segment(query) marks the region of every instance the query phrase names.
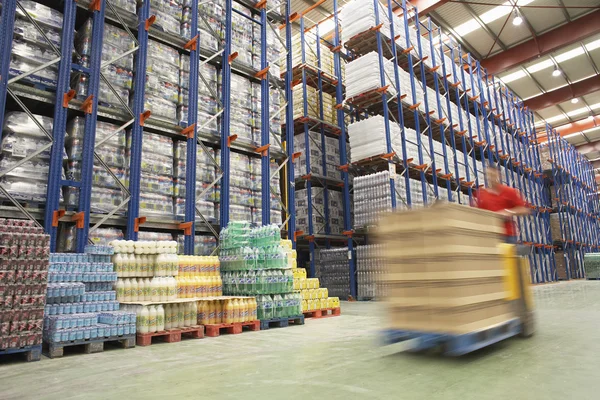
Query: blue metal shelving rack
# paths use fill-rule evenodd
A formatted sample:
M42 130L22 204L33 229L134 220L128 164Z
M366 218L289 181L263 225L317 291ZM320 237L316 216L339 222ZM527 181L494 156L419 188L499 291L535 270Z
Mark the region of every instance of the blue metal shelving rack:
M315 276L315 253L318 247L330 248L334 244L342 244L348 248L349 254L353 254L354 240L351 222L350 180L347 156L347 135L345 121L347 110L344 106L344 86L342 80L342 63L345 57L340 38L338 0L332 0L333 13L331 17L335 23L333 32L325 32L327 37L320 32L321 25L328 19L318 22L310 21L306 14L319 5L320 2L299 13L288 14L287 33L288 50L293 49L290 22L299 21L300 64L292 65L292 54L288 54L288 75L291 80L288 95L289 102L286 123L286 133L289 158L294 160L300 157L303 152L306 156L306 164L299 178L294 177L293 162L288 172L291 185L297 190L301 188L306 190L308 214L307 231L297 230L297 225L290 224L290 231L294 232L293 237L301 244L307 246L310 259L309 276ZM343 231L338 233L332 232L329 204L329 197L333 191L340 192L343 204ZM328 175L327 150L326 137L338 140L340 156L337 167L341 177L337 180ZM337 124L325 121L323 99L325 93L334 96ZM294 119L292 86L302 89L303 102L301 115ZM317 187L323 189L323 213L317 211L312 201L313 190ZM355 261L353 256L349 256L350 281L351 295L356 297L355 270ZM333 74L326 71L321 63L321 56L331 51L333 58ZM312 168L311 163L311 149L317 149L322 153L321 168ZM309 88L316 89L318 104L312 106L313 114L309 113L307 98ZM294 135L304 135L304 148L295 153L293 145ZM313 216L318 215L324 222L321 227L315 227ZM307 56L311 51L318 63L314 65L307 61ZM293 208L295 192L289 195L289 206ZM317 133L319 137L314 141L310 136L310 132ZM315 49L308 49L309 40L314 42ZM306 26L307 20L311 26Z
M558 235L560 239L554 244L561 251L564 258L565 271L561 278L568 279L577 279L584 278L583 255L589 252L598 252L598 241L600 237L600 219L598 199L598 189L592 164L550 126L546 124L546 137L548 145L551 168L546 182L554 188L553 194L551 199L552 211L558 215L560 231Z
M176 140L185 140L187 144L186 165L195 165L198 148L208 152L208 147L222 148L221 166L211 157L217 169L216 179L200 194L202 195L221 182L221 227L228 223L229 197L228 173L230 151L236 151L263 158L262 169L263 223L269 223L272 196L270 158L281 164L274 174L279 174L285 166L292 165L284 152L269 150L270 143L280 140L270 128L273 117L269 112L269 86L278 88L287 100L287 92L282 90L284 82L270 73L265 41L268 29L278 30L277 24L285 20L277 10L267 10L265 1L239 0L227 0L224 27L226 34L218 51L204 49L199 44L198 27L199 19L197 2L193 2L190 20L192 39L170 34L153 24L157 21L148 1L141 3L135 15L121 12L110 0L64 0L61 11L64 16L60 52L56 48L57 57L50 65L58 64L58 87L56 92L21 84L18 77L0 80L0 123L4 118L7 94L28 114L32 115L21 98L47 105L54 104L54 124L52 133L39 126L53 143L46 209L34 209L15 200L1 187L4 197L12 199L15 207L33 221L42 221L52 238L52 249L55 249L59 223L77 223L77 250L81 252L87 243L89 232L103 225L124 227L127 238L135 240L140 228L185 232L185 254L193 254L195 233L211 234L218 238L218 227L208 222L196 206L196 168L186 168L186 203L184 220L141 216L139 200L143 131L166 135ZM136 44L134 49L119 57L136 53L136 71L146 71L147 46L150 38L171 46L181 53L190 55L189 109L187 125L181 126L153 118L151 110L144 109L145 85L145 74L134 73L135 90L131 105L122 102L122 111L98 105L99 84L101 80L115 91L102 73L102 43L104 22L109 21L128 32ZM260 83L265 106L262 107L262 136L259 145L237 142L229 134L229 108L230 88L227 83L232 72ZM130 170L129 188L125 186L108 168L93 150L102 143L95 143L96 123L98 116L118 124L120 130L131 129ZM249 8L261 19L248 18L260 24L263 43L261 57L262 71L237 63L231 41L231 18L236 3ZM200 72L200 63L209 63L220 69L223 77L223 86L221 94L214 90L215 97L220 97L220 112L213 118L219 118L222 129L220 138L198 133L203 127L197 119L199 79L204 79ZM82 165L82 178L80 182L64 181L61 177L64 140L67 119L73 112L85 114L85 138ZM90 212L90 205L94 159L109 172L118 183L125 196L120 205L107 214L94 214ZM93 19L92 48L89 69L72 63L73 43L77 17L86 12ZM8 77L10 54L15 13L18 8L36 25L17 0L5 0L2 9L2 36L0 43L3 56L0 66L0 76ZM89 86L86 100L75 98L69 85L72 72L87 74ZM76 209L61 209L60 194L63 187L70 187L79 191L79 203ZM14 208L3 207L3 214L14 216ZM115 214L127 206L126 218ZM293 213L287 212L284 205L288 220L293 225ZM288 106L285 100L277 115Z

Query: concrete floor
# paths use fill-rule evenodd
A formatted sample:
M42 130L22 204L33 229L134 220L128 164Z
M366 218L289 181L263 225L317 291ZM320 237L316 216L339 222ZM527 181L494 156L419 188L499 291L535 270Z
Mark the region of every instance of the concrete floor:
M478 399L545 399L599 399L600 387L600 282L578 281L536 287L537 333L531 340L515 338L458 359L396 353L398 348L377 346L377 333L384 315L378 303L343 303L341 317L307 321L306 326L232 335L124 350L115 349L92 355L74 355L33 363L0 361L0 399L190 399L389 399Z

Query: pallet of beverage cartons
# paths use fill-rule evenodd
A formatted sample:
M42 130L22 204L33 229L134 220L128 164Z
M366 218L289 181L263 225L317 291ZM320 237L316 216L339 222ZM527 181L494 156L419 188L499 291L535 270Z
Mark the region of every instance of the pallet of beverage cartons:
M388 266L384 280L389 317L389 328L385 332L386 341L391 342L412 338L412 348L418 350L443 344L446 354L459 355L475 350L517 334L519 326L507 297L505 282L506 273L499 245L502 241L504 218L492 212L449 203L440 203L428 208L411 211L391 213L384 217L377 232L378 241L384 246L384 257Z

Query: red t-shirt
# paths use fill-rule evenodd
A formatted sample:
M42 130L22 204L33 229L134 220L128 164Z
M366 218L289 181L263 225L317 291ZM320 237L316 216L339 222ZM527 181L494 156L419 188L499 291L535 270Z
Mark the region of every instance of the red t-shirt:
M477 204L478 208L496 212L505 209L511 209L517 207L526 205L520 194L516 189L503 185L498 185L498 193L493 193L488 190L484 189L479 190L477 194ZM512 218L507 218L505 222L505 234L508 236L515 236L517 233L516 227Z

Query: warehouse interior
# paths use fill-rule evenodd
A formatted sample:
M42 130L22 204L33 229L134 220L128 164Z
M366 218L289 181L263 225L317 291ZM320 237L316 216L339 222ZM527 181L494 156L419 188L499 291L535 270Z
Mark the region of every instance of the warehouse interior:
M595 398L600 266L600 0L62 0L0 0L0 365L1 399L142 398L280 398L355 398L468 399Z

